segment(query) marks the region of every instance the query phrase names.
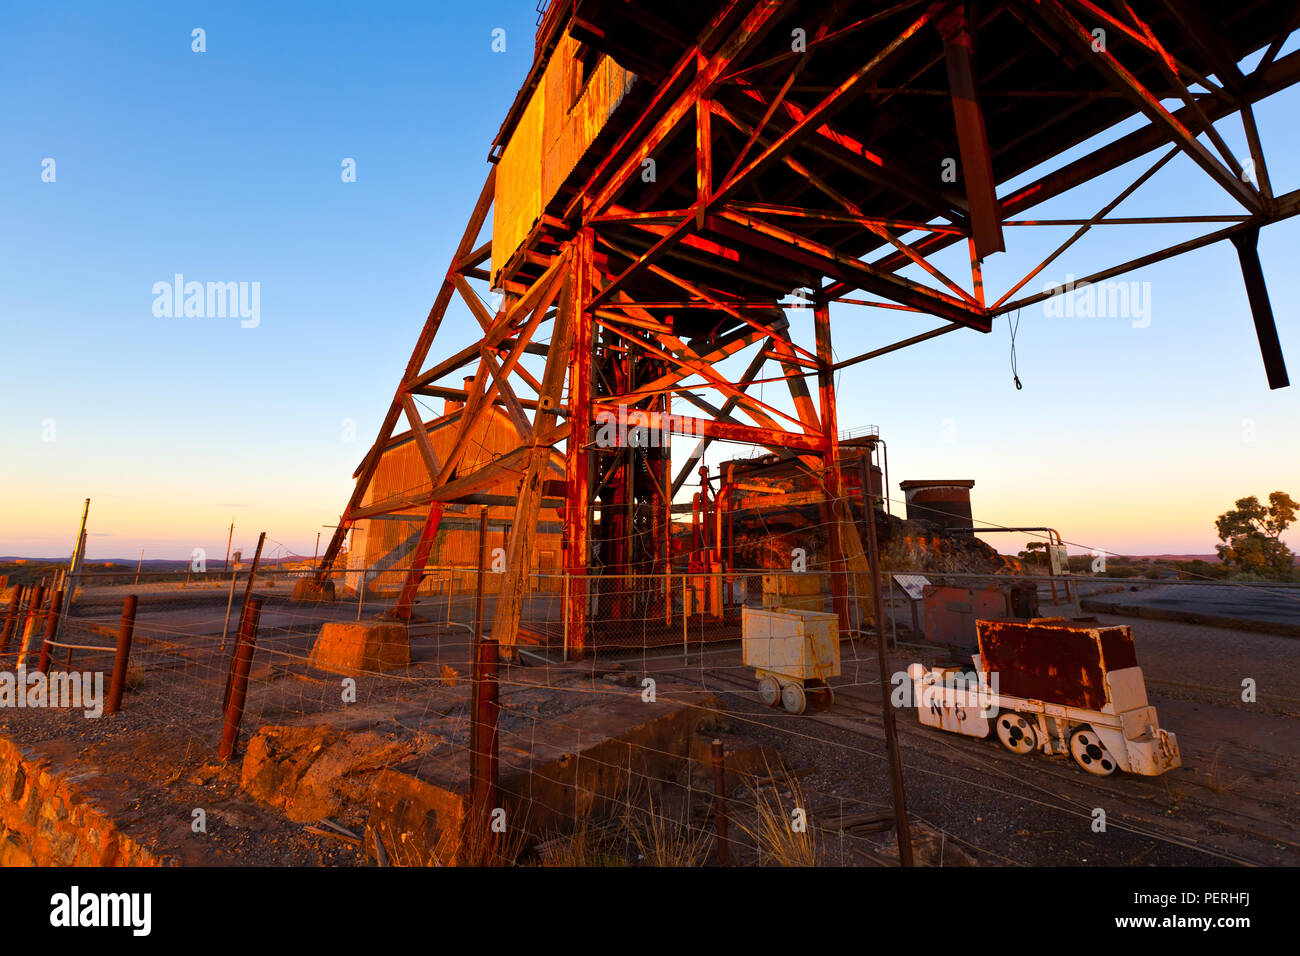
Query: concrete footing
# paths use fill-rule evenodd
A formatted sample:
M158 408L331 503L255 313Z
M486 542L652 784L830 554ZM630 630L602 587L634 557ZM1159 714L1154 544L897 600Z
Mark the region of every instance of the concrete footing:
M658 704L642 701L639 685L630 689L575 671L566 676L552 675L555 685L529 686L526 681L505 687L500 732L500 795L505 827L502 851L513 857L536 842L571 829L576 819L606 819L621 812L629 801L660 800L663 787L711 794L708 752L723 708L719 698L694 688L660 682ZM360 705L334 713L327 724L262 727L250 740L242 770L243 790L296 820L313 821L329 815L352 820L357 810L365 815L364 851L372 857L381 844L390 865L446 865L464 862L470 805L467 707L472 689L464 682L453 684L429 683L426 698L395 714L400 725L416 732L406 738L384 729L394 723L392 707ZM749 746L729 752L728 774L765 773L766 753Z
M312 667L336 673L353 674L363 672L384 671L408 667L411 661L407 628L405 624L372 621L368 622L329 622L323 625L311 652L309 663Z
M335 598L335 590L333 581L327 581L319 585L314 578L301 578L295 582L291 596L292 600L302 602L333 602Z

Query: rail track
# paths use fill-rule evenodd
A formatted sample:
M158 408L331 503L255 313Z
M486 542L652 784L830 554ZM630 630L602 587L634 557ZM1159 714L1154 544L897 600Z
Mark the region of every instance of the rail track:
M999 795L1022 804L1042 807L1091 821L1094 808L1106 808L1108 828L1190 851L1208 860L1247 866L1282 863L1277 849L1300 850L1292 828L1272 814L1269 804L1244 796L1230 797L1183 775L1174 779L1133 777L1097 778L1039 755L1021 757L1002 750L993 742L962 738L920 726L904 718L898 723L906 773L934 776ZM868 681L835 684L836 700L832 712L806 714L795 717L766 708L757 699L754 681L743 669L705 665L704 657L721 658L726 649L716 649L701 656L697 667L674 669L677 678L703 678L704 689L736 695L753 704L753 710L727 712L734 721L763 725L814 739L827 740L808 733L809 725L832 730L862 742L851 749L883 760L883 730L878 701L866 695L877 683ZM964 836L963 841L981 851L1006 858ZM943 755L943 769L935 766L937 753ZM1261 767L1232 767L1249 772ZM1193 740L1192 754L1202 757Z

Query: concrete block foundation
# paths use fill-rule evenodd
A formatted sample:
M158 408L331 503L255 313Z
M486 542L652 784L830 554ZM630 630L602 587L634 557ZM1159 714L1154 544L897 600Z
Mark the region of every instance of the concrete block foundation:
M329 622L323 625L312 649L309 661L310 666L335 673L352 674L400 669L410 666L411 660L407 628L404 623L376 622Z
M327 581L322 585L318 585L314 578L301 578L294 583L291 599L298 602L333 602L335 598L335 590L333 581Z

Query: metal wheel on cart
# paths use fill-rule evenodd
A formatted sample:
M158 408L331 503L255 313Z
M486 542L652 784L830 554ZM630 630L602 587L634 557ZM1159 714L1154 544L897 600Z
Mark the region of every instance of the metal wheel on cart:
M774 707L780 705L782 696L779 683L772 676L763 676L758 683L758 692L760 701L765 705Z
M799 685L791 683L781 688L781 700L785 710L790 713L796 715L801 714L806 710L807 698L803 688Z
M1029 754L1037 748L1037 733L1033 725L1020 714L1013 712L1004 712L996 719L996 730L999 741L1011 752L1021 755Z
M1117 762L1105 747L1097 733L1089 725L1082 725L1072 731L1069 743L1070 753L1077 764L1086 771L1097 776L1110 776L1118 769Z
M805 686L806 697L814 709L824 712L830 711L834 703L834 693L830 686L823 682L818 682L815 686Z

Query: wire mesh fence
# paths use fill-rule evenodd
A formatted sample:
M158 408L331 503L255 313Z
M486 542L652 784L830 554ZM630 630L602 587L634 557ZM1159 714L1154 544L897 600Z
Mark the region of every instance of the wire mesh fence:
M806 568L712 568L688 553L679 568L661 573L533 573L514 579L502 568L426 567L408 621L392 617L406 567L341 568L328 573L332 595L303 591L316 568L260 568L251 586L246 568L187 574L86 574L66 599L21 590L6 606L0 665L43 671L49 684L95 676L106 690L84 685L82 717L91 716L119 684L122 713L82 736L180 740L194 762L215 761L237 699L239 719L231 749L244 789L303 823L340 820L368 859L407 865L533 861L543 863L887 863L896 859L894 815L879 720L894 689L881 680L875 631L884 622L889 671L900 684L908 659L969 661L969 647L945 646L934 622L914 613L925 603L903 585L920 573L931 588L1028 588L1040 615L1078 616L1080 597L1152 581L910 566L881 568L877 617L870 574L814 561ZM774 709L743 640L746 613L792 608L833 622L836 668L830 680L807 674L808 707ZM519 626L503 640L493 676L475 658L490 637L504 590L521 587ZM948 863L975 855L998 860L996 846L970 846L913 813L905 816ZM867 767L855 792L826 792L808 783L808 768L838 763ZM136 597L127 655L122 654L124 600ZM826 719L853 721L853 733L828 735ZM496 786L487 804L474 797L487 774ZM1275 588L1270 591L1300 605L1300 589Z

